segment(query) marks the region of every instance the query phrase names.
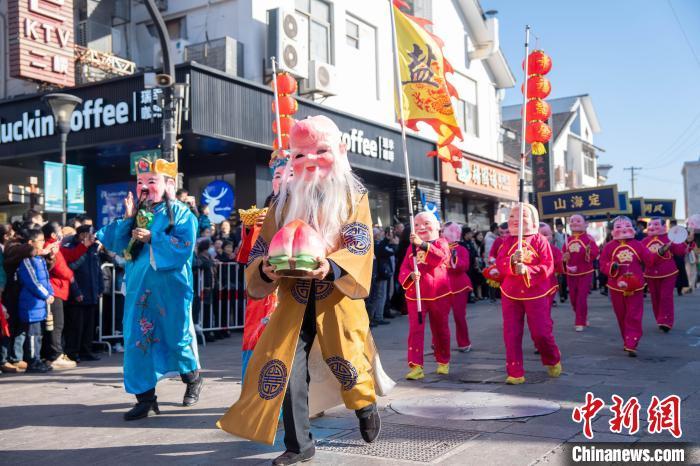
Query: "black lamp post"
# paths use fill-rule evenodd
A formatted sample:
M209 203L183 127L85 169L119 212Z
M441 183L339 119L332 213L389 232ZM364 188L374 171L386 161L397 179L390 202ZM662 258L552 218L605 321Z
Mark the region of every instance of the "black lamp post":
M83 102L81 98L69 94L57 93L54 93L43 96L42 100L48 104L52 111L54 118L54 125L59 129L61 145L62 182L63 186L62 199L62 225L65 226L67 219L67 191L66 168L66 151L67 137L71 127L71 118L74 108Z

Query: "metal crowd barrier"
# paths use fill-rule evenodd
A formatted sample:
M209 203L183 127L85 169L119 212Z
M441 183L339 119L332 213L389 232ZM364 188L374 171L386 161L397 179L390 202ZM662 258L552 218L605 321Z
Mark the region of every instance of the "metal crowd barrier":
M199 269L195 275L195 294L192 306L192 316L197 334L202 345L206 345L204 332L243 329L245 318L246 297L243 267L236 263L216 263L209 283L205 282L204 270ZM112 348L110 341L123 339L122 321L124 306L124 296L120 286L124 271L116 268L113 263L106 263L101 266L103 276L109 283L104 294L99 303L98 330L98 338L96 344L104 345L111 356Z

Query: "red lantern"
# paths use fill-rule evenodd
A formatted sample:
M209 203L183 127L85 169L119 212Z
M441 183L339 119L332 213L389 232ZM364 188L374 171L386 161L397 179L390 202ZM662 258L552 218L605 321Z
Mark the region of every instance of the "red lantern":
M526 126L526 142L532 145L531 151L533 155L542 155L546 153L546 150L544 144L550 140L552 135L552 131L548 125L540 121L533 121Z
M286 134L282 134L282 137L281 135L283 149L289 147L289 136ZM273 142L273 146L274 150L279 150L279 138L276 137Z
M544 51L540 50L534 50L528 57L528 74L533 75L531 74L545 75L551 70L552 66L552 60ZM523 62L523 70L524 68L524 60Z
M295 94L298 90L298 86L297 82L294 77L287 73L280 73L277 77L277 90L279 95Z
M280 115L291 115L295 114L298 110L298 104L295 98L287 95L280 95L278 99L279 103ZM272 110L276 113L276 108L273 100Z
M539 75L533 75L528 78L527 82L527 86L528 98L533 98L544 99L550 94L551 90L551 85L548 79L543 76ZM524 89L521 85L521 91Z
M292 128L296 122L296 120L288 116L280 116L280 126L282 134L289 134ZM272 124L272 130L274 134L277 134L277 123L275 119Z
M547 121L551 115L551 108L549 104L543 100L539 99L529 99L526 105L526 119L528 122L533 121Z

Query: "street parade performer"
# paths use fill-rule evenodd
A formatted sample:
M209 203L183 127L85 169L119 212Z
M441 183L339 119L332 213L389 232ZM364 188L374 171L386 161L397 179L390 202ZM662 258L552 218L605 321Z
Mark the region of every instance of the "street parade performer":
M463 352L467 352L471 350L471 346L466 315L469 294L473 288L471 281L467 273L470 267L470 258L468 250L463 246L459 244L462 231L462 227L458 224L453 222L448 222L443 229L443 237L449 242L450 254L447 270L448 279L450 284L451 298L451 306L455 323L455 332L459 351Z
M451 292L447 269L451 254L448 242L443 238L439 238L440 224L432 212L422 212L415 216L415 232L410 235L412 247L408 249L399 274L399 281L406 292L406 299L409 321L409 327L407 359L410 370L405 377L409 380L418 380L424 378L424 347L425 319L429 320L434 348L434 354L437 365L436 374L449 375L450 345L449 312L451 304ZM420 287L421 317L418 312L418 299L416 284ZM418 276L414 272L414 256L418 265Z
M148 417L150 410L159 413L155 388L159 379L178 373L186 387L183 406L191 406L198 402L204 380L199 372L199 364L191 312L193 292L192 259L197 229L197 219L186 205L174 200L175 181L177 176L177 164L163 159L152 161L141 159L136 163L139 203L136 207L132 192L125 200L125 215L123 219L115 220L97 233L97 239L109 250L126 258L125 282L126 290L123 322L124 350L124 381L126 392L136 395L137 404L123 416L127 421Z
M354 410L359 420L360 433L366 442L373 442L380 433L380 420L376 405L375 381L378 373L372 362L374 348L369 331L369 319L363 301L370 288L373 252L371 221L367 192L352 173L339 128L326 116L314 116L296 123L289 134L293 180L283 180L279 196L270 207L246 271L248 296L258 299L277 291L279 302L250 359L239 399L217 423L220 428L234 435L269 444L274 442L281 406L283 415L285 452L272 463L282 465L308 460L316 454L309 421L309 353L317 336L326 365L337 379L336 388L348 409ZM281 276L270 262L272 258L271 242L278 232L286 234L289 227L301 225L310 226L318 237L326 257L316 255L316 269L299 277Z
M496 263L503 278L501 285L503 324L503 334L506 351L506 384L521 384L525 382L523 363L522 341L525 315L532 339L542 361L551 377L558 377L561 373L561 356L553 335L553 324L551 316L551 296L557 288L552 279L554 271L554 261L550 245L544 237L538 233L539 225L539 217L536 208L530 204L522 203L510 211L508 223L510 236L505 239L498 255ZM518 246L519 215L523 208L522 225L523 238L521 251Z
M575 314L575 332L583 331L588 324L588 297L592 284L592 275L594 271L593 261L599 256L599 249L593 237L586 233L587 223L583 216L578 214L570 216L569 223L572 233L567 239L563 249L563 256L571 305Z
M548 242L551 248L554 265L554 273L552 274L551 281L551 285L558 288L559 281L557 277L564 272L563 255L559 248L555 245L553 233L549 224L543 222L539 222L539 234L543 236ZM555 293L550 294L551 300L551 305L556 306Z
M623 340L623 348L630 357L636 357L636 350L642 335L642 325L644 292L644 283L643 268L653 266L654 256L640 241L634 239L635 231L632 221L627 216L619 216L613 221L612 240L605 245L601 254L600 263L600 271L608 276L607 287Z
M652 218L647 227L647 237L642 240L642 245L657 257L655 263L646 269L644 275L646 279L651 299L653 311L659 329L668 333L674 325L674 291L678 269L673 256L685 257L688 251L688 243L673 244L668 237L667 227L664 221L658 218Z

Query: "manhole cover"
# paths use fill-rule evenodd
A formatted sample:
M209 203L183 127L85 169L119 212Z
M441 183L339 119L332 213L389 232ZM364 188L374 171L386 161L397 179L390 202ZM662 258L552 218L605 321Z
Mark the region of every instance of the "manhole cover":
M529 397L524 397L499 393L475 392L463 392L445 396L420 397L398 400L391 403L390 407L400 414L420 417L451 420L489 420L506 419L538 416L550 414L559 410L560 405L551 401Z
M378 439L373 444L368 444L363 441L358 431L343 434L337 437L320 439L316 444L317 449L338 453L423 462L430 462L454 449L478 434L477 432L461 431L413 426L409 426L384 423Z

